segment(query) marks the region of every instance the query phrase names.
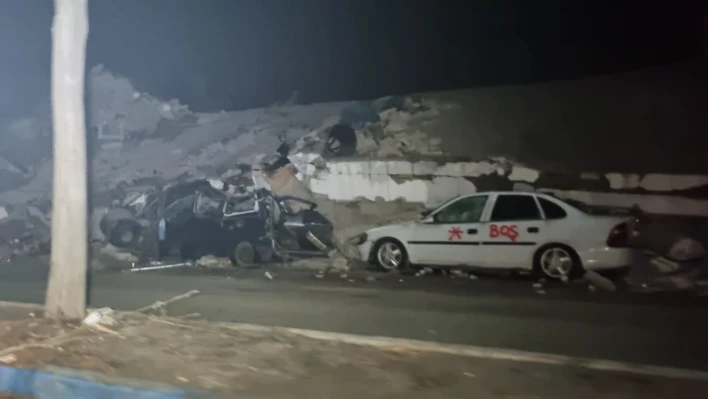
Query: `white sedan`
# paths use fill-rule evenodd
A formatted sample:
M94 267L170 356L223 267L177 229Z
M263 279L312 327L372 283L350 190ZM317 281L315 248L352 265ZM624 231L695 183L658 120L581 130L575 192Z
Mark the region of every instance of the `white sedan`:
M365 260L385 270L392 270L408 265L422 266L483 268L515 270L528 270L556 279L589 270L621 268L631 263L635 251L627 247L628 217L591 215L555 197L539 193L503 192L485 192L456 197L427 213L419 220L373 228L355 239L360 256Z

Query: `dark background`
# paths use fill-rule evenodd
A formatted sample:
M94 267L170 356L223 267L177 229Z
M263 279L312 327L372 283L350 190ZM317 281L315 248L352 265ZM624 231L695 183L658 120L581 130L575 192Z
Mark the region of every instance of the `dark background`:
M509 0L466 1L420 0L90 0L89 68L99 63L130 78L139 89L166 98L176 97L196 110L209 111L259 107L287 99L297 89L301 102L359 99L421 91L531 82L629 70L701 57L705 10L699 1ZM22 114L49 95L50 30L53 7L51 0L0 0L0 85L0 118Z

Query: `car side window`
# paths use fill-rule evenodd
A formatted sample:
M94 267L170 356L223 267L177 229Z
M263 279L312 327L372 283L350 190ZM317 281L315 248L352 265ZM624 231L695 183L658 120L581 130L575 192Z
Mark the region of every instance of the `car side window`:
M195 195L195 206L194 206L196 215L206 218L212 218L221 219L222 215L222 210L224 199L209 195L206 193L198 191Z
M537 220L541 219L540 211L533 196L529 195L499 195L496 200L491 217L491 221L499 222L504 221L512 221Z
M541 197L537 197L538 199L546 219L551 220L563 219L568 215L563 208L549 200Z
M191 214L193 209L194 193L181 198L173 202L165 208L164 213L164 218L169 222L173 222L182 221L182 219L185 219L184 214L186 213Z
M463 198L447 206L434 215L435 222L440 223L476 223L480 221L483 212L488 198L487 195Z

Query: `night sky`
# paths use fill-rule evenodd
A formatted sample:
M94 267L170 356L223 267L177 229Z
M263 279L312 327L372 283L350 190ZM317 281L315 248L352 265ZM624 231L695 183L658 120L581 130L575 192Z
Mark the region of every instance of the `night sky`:
M389 94L540 81L628 70L700 57L703 12L699 1L622 1L490 0L486 1L382 0L91 0L88 67L99 63L130 78L141 89L166 98L177 97L197 110L238 109L263 106L287 99L296 89L302 102L372 98ZM0 15L0 82L5 91L0 96L0 118L23 112L49 94L50 30L53 6L51 0L0 0L3 11Z

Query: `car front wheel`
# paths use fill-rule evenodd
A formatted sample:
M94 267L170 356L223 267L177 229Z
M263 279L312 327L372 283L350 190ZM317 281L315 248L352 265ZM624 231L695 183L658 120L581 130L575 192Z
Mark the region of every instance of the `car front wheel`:
M393 271L402 268L406 265L408 260L406 251L403 245L398 240L387 238L378 242L374 254L374 261L378 267L386 271Z

